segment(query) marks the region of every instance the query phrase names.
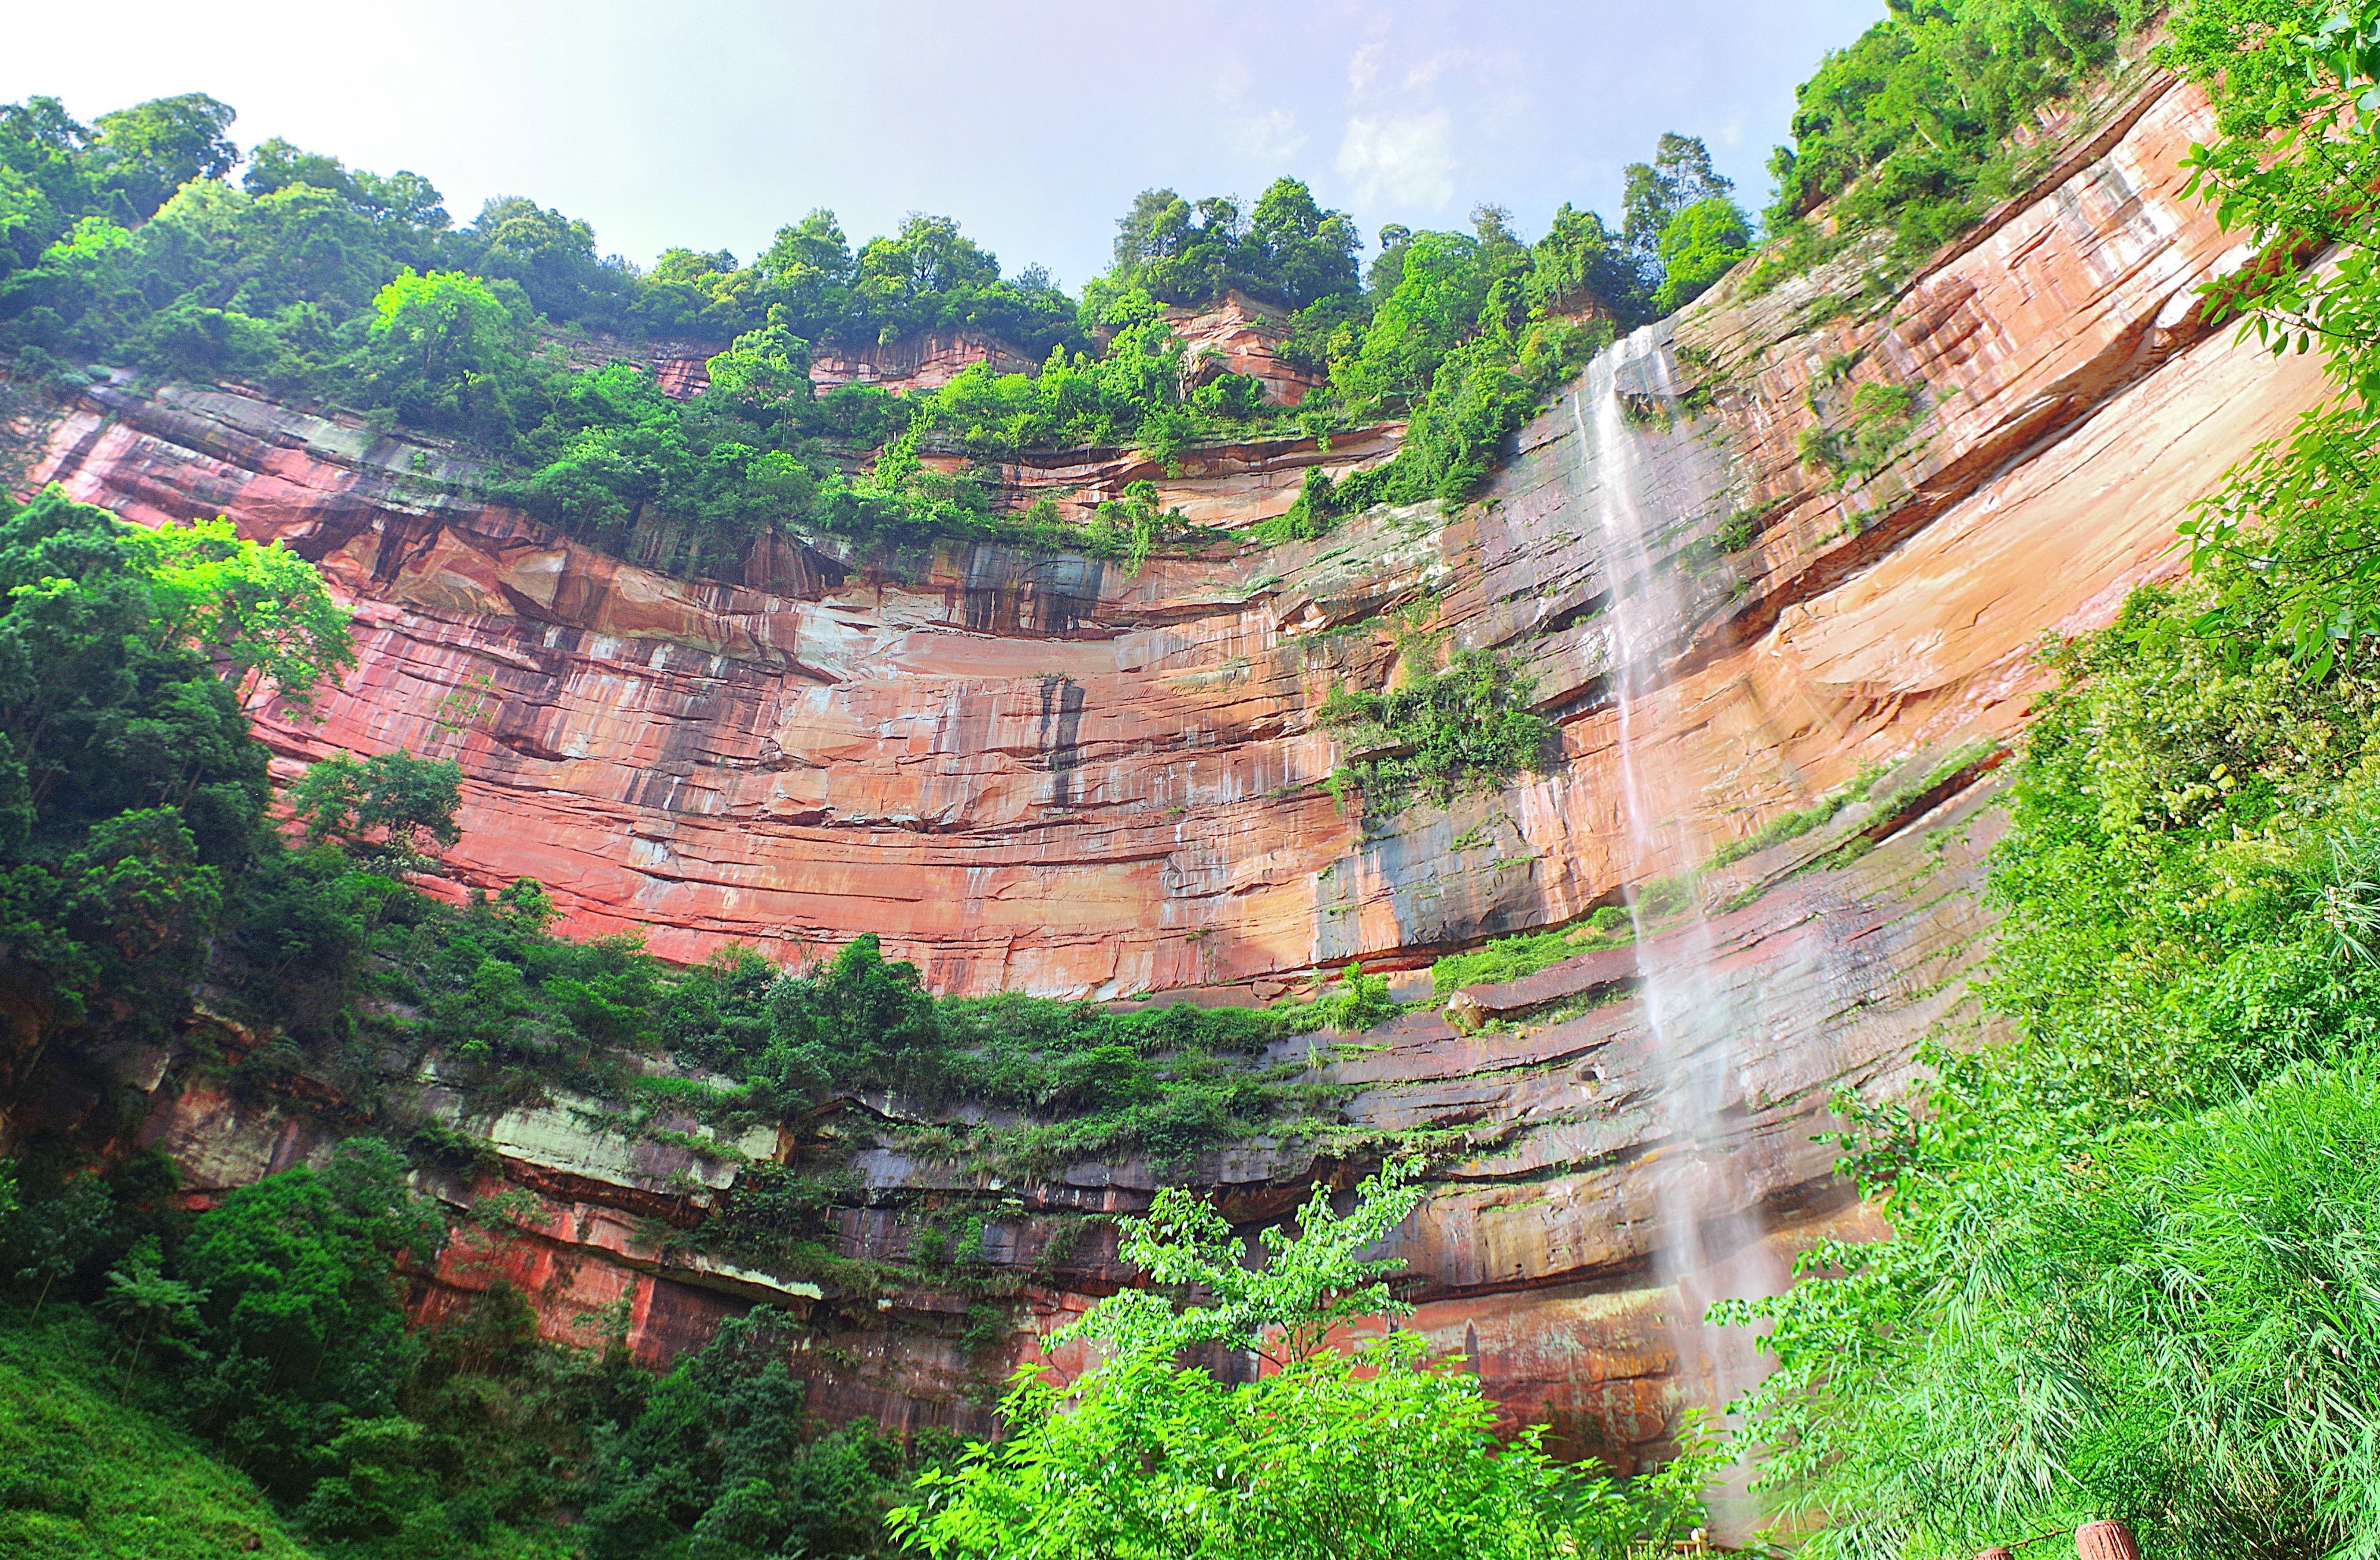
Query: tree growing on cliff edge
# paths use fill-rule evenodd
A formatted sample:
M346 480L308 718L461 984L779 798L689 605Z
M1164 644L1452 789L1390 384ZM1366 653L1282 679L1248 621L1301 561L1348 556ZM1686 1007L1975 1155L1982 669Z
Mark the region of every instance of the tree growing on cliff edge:
M452 761L420 759L402 750L360 758L341 753L311 764L290 792L291 811L310 843L331 846L372 871L402 877L429 864L431 845L453 845L461 835L454 816L460 804L461 768Z
M1169 187L1143 190L1118 224L1111 269L1085 289L1084 316L1096 320L1110 300L1139 289L1165 303L1193 307L1212 303L1232 287L1294 310L1358 290L1354 256L1361 246L1360 234L1346 212L1321 208L1305 182L1284 175L1270 185L1249 212L1233 198L1215 195L1191 202Z
M1244 1267L1240 1238L1216 1210L1177 1187L1161 1192L1147 1216L1125 1221L1124 1258L1146 1271L1150 1286L1104 1300L1056 1339L1096 1343L1105 1358L1067 1386L1049 1381L1038 1365L1020 1371L1002 1406L1011 1434L918 1480L921 1503L892 1514L893 1528L937 1560L992 1560L1028 1554L1052 1560L1224 1555L1304 1560L1533 1560L1554 1554L1620 1555L1639 1542L1663 1542L1690 1524L1707 1464L1691 1456L1627 1488L1560 1467L1543 1453L1537 1427L1500 1445L1497 1410L1457 1360L1431 1364L1418 1335L1393 1329L1358 1348L1337 1347L1332 1336L1368 1318L1404 1315L1384 1282L1402 1264L1364 1258L1420 1201L1416 1164L1390 1166L1358 1189L1354 1211L1341 1218L1319 1186L1297 1216L1297 1230L1267 1229L1263 1267ZM1274 1370L1236 1387L1179 1357L1196 1348L1260 1353Z
M238 540L225 523L143 531L51 488L22 507L0 503L0 961L71 1021L94 1001L122 1005L128 1022L162 1028L178 1020L231 878L257 856L270 788L263 749L251 737L233 683L256 671L301 701L316 679L350 662L345 623L311 566L284 550Z
M2358 0L2313 11L2287 0L2204 0L2177 21L2168 57L2215 91L2221 136L2189 153L2193 186L2254 251L2254 260L2201 288L2209 319L2231 319L2275 353L2318 352L2337 393L2329 404L2306 415L2289 437L2262 445L2183 525L2194 567L2216 592L2203 626L2231 638L2276 645L2321 675L2338 665L2368 661L2380 641L2380 0Z
M463 434L504 446L530 417L537 387L531 369L532 313L517 286L489 283L464 272L441 271L421 274L408 270L378 292L364 345L351 358L357 392L371 405L417 426Z

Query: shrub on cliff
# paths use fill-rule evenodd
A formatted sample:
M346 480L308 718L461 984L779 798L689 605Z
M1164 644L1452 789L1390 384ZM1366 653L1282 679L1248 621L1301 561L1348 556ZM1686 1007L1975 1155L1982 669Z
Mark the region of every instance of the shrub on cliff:
M917 1480L920 1502L893 1514L894 1527L935 1560L998 1560L1023 1553L1070 1560L1115 1556L1396 1557L1400 1560L1535 1560L1552 1554L1621 1556L1691 1527L1707 1462L1691 1456L1628 1487L1554 1462L1540 1448L1541 1426L1500 1444L1496 1411L1458 1360L1429 1362L1420 1336L1394 1328L1361 1346L1335 1342L1336 1330L1406 1313L1384 1282L1402 1264L1358 1256L1388 1236L1420 1199L1412 1166L1391 1166L1359 1188L1354 1210L1342 1219L1320 1186L1298 1214L1296 1233L1267 1228L1263 1267L1246 1267L1240 1238L1216 1211L1178 1187L1162 1191L1147 1216L1126 1220L1123 1254L1150 1284L1104 1300L1053 1341L1084 1340L1097 1361L1069 1384L1052 1383L1039 1363L1018 1372L1002 1406L1008 1435ZM1235 1387L1183 1357L1192 1350L1259 1358L1273 1368Z
M1367 815L1388 817L1419 796L1443 804L1463 791L1499 785L1522 773L1536 771L1552 762L1559 746L1553 726L1527 707L1532 684L1502 655L1483 649L1459 652L1445 669L1425 671L1402 686L1374 694L1336 686L1317 712L1318 723L1342 733L1352 757L1332 775L1334 784L1360 787Z

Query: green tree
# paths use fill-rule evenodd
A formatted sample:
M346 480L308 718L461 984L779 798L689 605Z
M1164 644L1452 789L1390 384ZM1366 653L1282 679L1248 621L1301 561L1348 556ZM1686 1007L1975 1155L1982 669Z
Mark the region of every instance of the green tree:
M533 394L527 310L515 308L480 278L456 272L417 272L407 270L376 295L365 345L353 360L357 389L370 403L418 426L452 430L503 444L517 428Z
M586 1515L589 1552L597 1560L669 1553L698 1560L758 1560L764 1555L798 1554L861 1560L882 1554L880 1495L898 1477L905 1461L899 1445L864 1423L816 1436L803 1417L804 1391L785 1369L796 1337L789 1319L766 1307L724 1322L710 1343L680 1361L652 1390L640 1415L608 1436L601 1447Z
M1148 1216L1126 1221L1124 1255L1166 1291L1127 1290L1102 1301L1062 1336L1096 1341L1104 1358L1066 1388L1047 1381L1038 1366L1019 1373L1002 1406L1010 1433L950 1468L919 1476L920 1503L892 1514L895 1530L934 1557L1172 1555L1475 1557L1624 1554L1633 1541L1664 1542L1693 1507L1675 1494L1698 1483L1706 1464L1689 1463L1634 1493L1562 1469L1544 1456L1534 1430L1499 1446L1493 1409L1466 1372L1427 1365L1419 1337L1398 1330L1358 1350L1330 1346L1332 1330L1368 1316L1401 1314L1383 1280L1398 1264L1359 1255L1395 1228L1421 1195L1411 1165L1389 1167L1360 1188L1354 1212L1341 1219L1319 1187L1298 1215L1299 1234L1267 1231L1265 1266L1245 1268L1238 1238L1215 1212L1177 1188L1161 1191ZM1280 1367L1252 1384L1232 1388L1176 1356L1200 1345L1262 1351Z
M218 179L237 163L239 151L224 133L236 116L232 107L200 92L154 100L97 117L88 156L104 187L118 203L119 219L136 223L153 213L176 189L191 179Z
M1403 409L1427 393L1440 362L1476 329L1491 290L1500 280L1483 244L1472 236L1423 232L1399 248L1400 263L1394 286L1378 303L1357 354L1332 366L1332 385L1347 405L1363 412Z
M283 704L303 709L320 683L353 668L356 661L346 612L333 600L319 571L279 541L261 545L238 538L229 519L126 528L128 566L145 574L158 647L185 647L200 656L233 683L268 683Z
M1253 290L1300 310L1323 298L1356 292L1359 284L1354 256L1363 245L1359 231L1346 212L1321 209L1305 182L1284 175L1269 186L1253 209L1244 249Z
M155 1337L196 1326L200 1293L190 1286L164 1276L160 1243L153 1235L138 1240L122 1263L107 1274L107 1289L96 1305L101 1313L116 1321L127 1332L128 1359L120 1397L127 1394L142 1360L143 1348Z
M788 402L807 402L814 392L809 377L809 345L791 332L790 315L784 305L771 305L767 324L759 330L737 335L728 350L707 360L711 388L765 414L784 412Z
M236 1452L269 1489L299 1499L323 1468L318 1458L352 1420L383 1417L419 1357L420 1344L407 1335L395 1263L401 1252L424 1264L433 1260L443 1240L443 1227L432 1206L406 1189L406 1164L382 1143L350 1138L321 1171L293 1167L231 1192L194 1222L181 1263L183 1280L203 1292L196 1357L185 1384L193 1420Z
M1651 297L1656 312L1671 313L1706 290L1750 253L1750 234L1746 217L1726 196L1717 196L1687 205L1674 214L1664 228L1657 247L1662 280Z
M116 1208L113 1195L99 1176L84 1175L69 1179L55 1196L18 1206L0 1230L6 1234L6 1260L13 1264L16 1279L35 1288L32 1317L37 1319L58 1279L69 1277L102 1251L114 1232Z
M375 871L395 875L417 871L430 861L428 846L453 844L460 836L454 816L460 804L461 768L450 760L422 760L402 750L358 758L340 754L310 765L290 792L291 811L311 842L331 845Z
M623 312L633 283L624 263L598 260L592 224L540 206L523 196L504 196L488 200L461 238L478 248L473 270L490 280L507 280L519 286L530 309L555 318L614 324Z
M1672 223L1686 209L1712 200L1725 201L1733 190L1732 181L1717 173L1702 139L1663 132L1651 163L1630 163L1623 171L1623 218L1621 239L1652 285L1659 282L1661 241Z
M2380 581L2380 493L2371 477L2380 457L2380 201L2370 193L2380 172L2380 2L2359 0L2313 13L2277 0L2207 0L2178 22L2168 57L2215 93L2220 138L2190 152L2194 187L2216 202L2220 221L2255 251L2254 261L2202 288L2211 318L2242 317L2242 329L2277 352L2318 352L2337 394L2301 420L2289 437L2261 446L2183 525L2194 566L2216 592L2205 626L2237 636L2253 630L2320 671L2369 654L2380 620L2371 604Z
M1168 187L1142 190L1126 214L1118 219L1111 270L1097 289L1086 289L1085 310L1094 318L1103 311L1109 298L1138 290L1161 302L1193 306L1213 300L1239 278L1240 251L1247 223L1236 201L1213 196L1193 203Z
M880 312L889 320L907 322L915 307L933 295L983 287L1001 279L997 260L962 234L953 219L912 212L896 235L876 238L862 247L856 257L854 287L862 307Z
M71 1022L98 999L128 1022L164 1027L181 1012L224 889L223 873L240 869L257 852L269 788L264 759L233 691L200 654L286 678L284 692L302 698L313 671L345 655L345 633L315 577L302 589L287 554L230 540L225 526L148 534L51 490L0 517L0 953ZM208 580L225 592L217 601L199 588Z
M800 222L779 230L771 246L756 262L766 303L786 308L790 329L812 341L835 333L851 307L851 288L856 280L856 264L850 247L832 212L820 209L810 212Z
M1565 201L1555 214L1545 236L1533 247L1533 262L1526 284L1531 302L1548 312L1569 311L1597 305L1625 319L1632 317L1640 282L1622 251L1621 236L1610 232L1597 212L1576 210Z

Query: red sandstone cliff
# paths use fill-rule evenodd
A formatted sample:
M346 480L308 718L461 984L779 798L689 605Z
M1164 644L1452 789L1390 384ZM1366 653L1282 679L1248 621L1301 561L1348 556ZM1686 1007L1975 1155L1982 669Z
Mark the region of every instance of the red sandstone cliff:
M1200 310L1169 308L1165 316L1174 334L1184 342L1193 382L1203 384L1226 372L1244 374L1259 380L1269 402L1293 407L1323 381L1321 377L1291 362L1283 352L1290 332L1286 310L1232 290L1220 301Z
M858 567L826 543L773 547L735 582L690 583L593 554L455 496L460 456L225 393L114 388L37 430L30 476L138 517L225 514L316 559L357 611L361 667L317 727L262 718L284 760L400 746L462 761L468 777L455 883L543 878L577 933L634 929L678 959L740 940L791 958L869 928L945 990L1099 994L1231 984L1267 997L1317 966L1418 961L1454 943L1566 920L1614 897L1625 875L1605 609L1615 587L1585 506L1579 421L1567 398L1524 429L1518 454L1478 503L1372 514L1318 541L1116 565L974 547L905 572ZM2130 586L2172 567L2172 523L2228 464L2316 399L2317 371L2204 328L2192 292L2230 259L2210 213L2181 199L2178 154L2212 127L2197 94L2158 78L2087 120L2047 180L1890 297L1863 305L1864 250L1754 297L1736 278L1674 321L1676 346L1709 410L1661 437L1666 562L1687 581L1651 746L1698 784L1681 853L1697 856L1880 763L1922 779L1942 756L2015 732L2041 680L2032 645L2105 620ZM1343 1086L1346 1134L1431 1125L1470 1132L1399 1244L1423 1285L1418 1326L1475 1356L1490 1392L1585 1445L1656 1441L1683 1370L1663 1325L1856 1213L1811 1136L1835 1083L1893 1079L1927 1029L1975 1023L1961 983L1989 933L1974 890L1996 823L1981 764L1946 779L1736 865L1715 893L1719 985L1761 992L1770 1022L1742 1058L1713 1267L1673 1288L1652 1274L1645 1233L1678 1163L1625 961L1605 954L1472 1002L1524 1017L1519 1030L1475 1037L1416 1016L1318 1078ZM879 1146L862 1149L867 1191L837 1215L844 1255L888 1255L937 1207L982 1211L986 1259L1019 1279L1018 1335L971 1356L952 1294L834 1295L675 1253L644 1215L701 1216L680 1171L728 1189L734 1162L613 1141L553 1110L476 1123L537 1209L486 1249L459 1242L423 1303L507 1276L537 1296L550 1326L625 1298L638 1348L663 1356L756 1294L810 1307L832 1350L808 1362L825 1405L983 1428L982 1388L1047 1325L1117 1276L1100 1242L1050 1259L1063 1217L1135 1208L1166 1174L1147 1164L1084 1165L1025 1188ZM1452 642L1521 654L1563 737L1559 772L1368 828L1316 788L1336 756L1310 715L1334 683L1386 678L1393 648L1367 620L1430 595ZM326 1131L295 1107L247 1107L166 1082L150 1130L207 1186L231 1184L315 1150ZM1229 527L1286 507L1306 464L1377 461L1384 441L1196 452L1164 487L1194 517ZM1803 459L1865 379L1908 387L1914 417L1893 458L1864 477ZM1311 1147L1252 1143L1191 1168L1245 1216L1271 1215L1323 1162ZM1093 459L1017 468L1012 485L1093 503L1137 467ZM1526 1016L1606 988L1623 996L1560 1019ZM174 1077L167 1059L125 1063L152 1088ZM1854 833L1876 847L1848 865L1826 865ZM797 1154L793 1135L743 1154Z

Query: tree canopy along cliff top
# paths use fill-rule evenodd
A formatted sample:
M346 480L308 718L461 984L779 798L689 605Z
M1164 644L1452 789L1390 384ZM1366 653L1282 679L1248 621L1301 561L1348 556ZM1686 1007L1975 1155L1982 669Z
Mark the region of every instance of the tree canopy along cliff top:
M1448 230L1365 232L1287 175L1252 200L1148 188L1116 219L1112 265L1072 296L929 213L862 242L816 210L749 258L671 248L648 269L601 255L589 224L515 197L457 223L425 180L234 132L233 109L197 92L79 121L36 96L0 119L0 1552L38 1555L866 1557L1837 1555L2380 1556L2374 1045L2380 1020L2379 423L2380 6L2370 0L1898 0L1804 83L1757 216L1692 134L1649 127L1614 220L1566 204L1536 234L1490 204Z

